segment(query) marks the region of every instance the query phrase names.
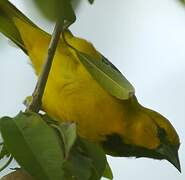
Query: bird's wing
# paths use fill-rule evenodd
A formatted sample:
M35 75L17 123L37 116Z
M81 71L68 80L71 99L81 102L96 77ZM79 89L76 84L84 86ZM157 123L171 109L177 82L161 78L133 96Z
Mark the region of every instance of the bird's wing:
M128 99L134 95L135 93L134 87L131 84L115 66L106 58L102 55L100 56L101 58L100 59L96 59L91 56L88 55L88 54L80 52L77 52L77 54L79 58L82 63L86 68L95 80L108 92L113 96L114 96L119 99L124 100Z

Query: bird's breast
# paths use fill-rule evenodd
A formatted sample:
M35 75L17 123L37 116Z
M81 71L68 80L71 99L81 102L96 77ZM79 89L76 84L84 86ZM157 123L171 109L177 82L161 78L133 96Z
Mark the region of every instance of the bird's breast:
M108 93L94 80L90 77L86 76L84 77L82 72L80 74L63 79L61 77L61 81L52 79L51 75L49 79L46 87L45 92L43 99L43 109L47 112L53 117L61 121L67 121L76 122L78 130L79 135L83 137L91 140L97 142L104 140L107 134L117 133L121 133L123 131L124 125L125 112L123 107L123 103L119 100L112 96Z

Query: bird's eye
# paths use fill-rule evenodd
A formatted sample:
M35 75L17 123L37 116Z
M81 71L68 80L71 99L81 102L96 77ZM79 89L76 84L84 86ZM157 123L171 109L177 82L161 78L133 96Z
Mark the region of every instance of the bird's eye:
M158 131L158 135L160 138L164 138L166 136L166 132L165 129L161 128L159 128Z

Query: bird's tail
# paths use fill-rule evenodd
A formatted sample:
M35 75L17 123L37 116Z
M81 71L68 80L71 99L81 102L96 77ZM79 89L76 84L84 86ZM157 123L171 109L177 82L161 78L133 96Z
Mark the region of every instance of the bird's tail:
M11 40L17 45L26 53L27 53L26 47L25 46L18 29L17 28L15 23L14 22L14 18L16 18L29 24L29 25L39 28L30 20L22 13L12 4L9 1L5 0L0 0L0 32L1 32L7 37Z

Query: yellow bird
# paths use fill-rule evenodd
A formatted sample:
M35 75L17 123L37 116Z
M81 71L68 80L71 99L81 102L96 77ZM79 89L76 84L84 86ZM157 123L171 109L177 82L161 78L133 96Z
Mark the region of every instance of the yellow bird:
M178 152L180 144L178 135L171 123L164 117L155 111L146 108L139 104L134 94L127 99L123 100L115 97L105 90L91 75L81 62L75 51L67 45L61 36L55 56L42 101L42 108L52 117L60 121L71 121L76 122L79 135L93 142L100 144L104 149L106 153L113 156L134 157L145 157L157 159L166 159L176 167L180 171L180 164L178 156ZM51 36L38 27L25 16L14 6L9 1L0 0L0 31L22 49L30 58L36 74L39 75ZM92 44L83 39L73 36L68 29L64 34L67 42L76 49L89 55L95 59L99 59L101 55L93 46Z

